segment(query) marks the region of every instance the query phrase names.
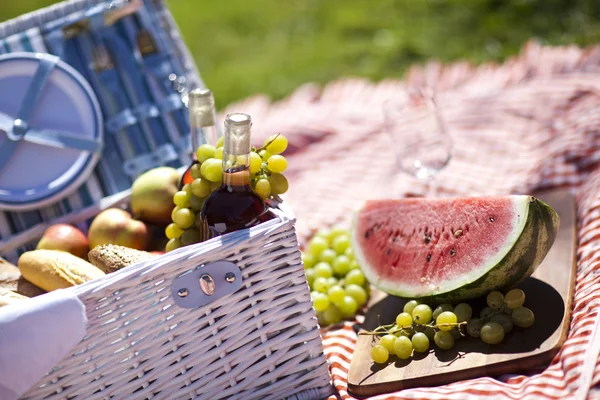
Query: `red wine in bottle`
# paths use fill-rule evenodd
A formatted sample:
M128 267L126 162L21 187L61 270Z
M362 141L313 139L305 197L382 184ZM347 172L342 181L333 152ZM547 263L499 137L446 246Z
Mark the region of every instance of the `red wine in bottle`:
M251 116L241 113L233 113L226 116L225 124L221 186L210 194L205 200L200 217L202 241L231 232L248 228L276 217L259 195L253 191L250 180L249 161L251 149Z

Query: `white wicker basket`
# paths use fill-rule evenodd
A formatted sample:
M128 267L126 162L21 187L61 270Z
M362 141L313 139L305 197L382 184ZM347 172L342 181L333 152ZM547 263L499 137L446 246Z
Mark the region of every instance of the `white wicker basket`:
M52 195L45 203L18 210L0 207L0 256L12 261L25 251L34 249L36 243L26 240L29 234L21 234L39 228L73 213L81 214L82 210L91 217L90 212L107 198L126 194L135 178L151 168L167 165L177 168L190 163L189 123L185 103L188 90L205 86L164 0L67 0L0 23L0 55L7 56L25 53L56 56L90 87L100 108L99 123L103 138L97 164L87 178L66 190ZM93 19L106 18L112 12L122 15L124 9L130 13L108 26L95 23L71 38L67 33L71 27ZM98 54L108 54L106 38L119 38L121 52L112 52L112 67L100 72ZM142 57L138 50L129 50L142 33L149 33L154 40L156 52ZM6 97L2 103L4 112L15 118L5 107L13 100ZM86 231L89 221L78 219L78 227ZM4 144L4 133L0 131L0 149ZM34 102L34 116L40 107ZM71 75L71 85L76 77Z
M279 203L279 218L255 227L181 249L110 274L103 278L65 290L75 295L85 306L87 319L86 334L76 347L22 397L28 399L225 399L322 399L333 393L330 372L323 351L319 328L305 277L294 227L294 215ZM85 230L93 217L103 209L122 205L128 201L130 183L137 174L159 165L185 166L189 159L186 139L190 131L181 121L184 110L176 100L177 108L157 107L168 129L170 141L114 161L112 157L118 152L106 143L102 155L110 174L97 167L90 181L107 183L104 188L86 181L80 191L59 202L27 212L0 210L0 255L14 262L22 252L33 249L47 227L56 223L72 223ZM55 39L65 25L96 11L118 10L132 4L141 7L138 15L142 29L155 32L164 52L162 62L191 88L204 85L171 17L162 0L69 0L0 24L0 52L29 51L55 54L67 61ZM175 287L181 281L196 275L195 285L188 286L190 301L201 289L196 274L214 268L217 261L227 261L237 268L235 284L219 279L215 281L216 292L207 304L183 305ZM147 111L143 117L138 111L149 110L148 103L139 101L104 115L106 126L124 113L137 116L136 124L146 127L155 116ZM154 98L156 105L171 104L168 99L180 95L178 87ZM89 60L71 55L81 70L95 81L97 73L86 71ZM90 37L105 29L92 26L91 33L81 33L83 50L90 45ZM127 125L110 134L112 138L135 141L135 137L128 136ZM134 76L147 77L141 67L121 76L126 80ZM142 136L151 143L156 139L157 130L145 129ZM134 29L131 18L121 20L123 32ZM137 165L135 175L119 169L132 162ZM105 86L99 83L97 97L102 98ZM230 289L231 293L219 296L219 288ZM122 84L119 89L124 97L126 91ZM133 55L122 52L121 58Z
M321 338L302 264L292 215L284 206L278 218L255 227L216 238L204 243L182 248L147 262L136 264L107 276L69 289L85 304L88 321L86 336L71 353L24 395L24 399L226 399L323 399L332 393L329 370L323 351ZM241 287L233 293L216 299L202 307L184 308L176 304L173 282L181 276L220 260L233 262L241 270ZM216 288L229 283L215 279Z

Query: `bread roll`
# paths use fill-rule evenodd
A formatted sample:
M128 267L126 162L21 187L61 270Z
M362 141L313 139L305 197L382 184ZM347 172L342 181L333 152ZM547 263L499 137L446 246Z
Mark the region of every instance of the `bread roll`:
M46 292L34 285L21 276L21 274L18 268L4 259L0 257L0 287L20 294L29 297L34 297Z
M105 273L86 261L67 252L56 250L47 250L35 250L26 252L21 255L18 262L18 266L23 277L37 286L47 291L51 291L62 288L66 288L93 280L105 276Z
M6 306L23 300L28 299L28 297L4 288L0 288L0 307Z
M107 244L109 245L101 245L96 247L88 253L88 258L91 263L107 274L136 263L144 261L158 257L158 255L147 252L116 245Z

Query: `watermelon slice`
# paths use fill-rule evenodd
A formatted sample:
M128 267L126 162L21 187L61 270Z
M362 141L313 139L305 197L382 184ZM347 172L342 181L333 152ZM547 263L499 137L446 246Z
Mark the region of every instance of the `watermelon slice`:
M532 274L546 256L556 237L559 224L559 216L551 207L535 197L523 195L428 199L418 198L366 201L355 214L352 226L351 239L356 258L367 279L380 290L399 297L421 299L434 303L447 302L453 303L481 296L493 290L507 290Z

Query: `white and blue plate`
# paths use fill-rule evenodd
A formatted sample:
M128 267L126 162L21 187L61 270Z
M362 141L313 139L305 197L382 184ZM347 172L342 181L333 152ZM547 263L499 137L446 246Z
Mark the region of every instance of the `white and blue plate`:
M100 156L100 148L93 151L80 148L63 147L44 144L39 136L47 132L63 132L75 140L102 142L103 129L101 109L92 88L81 74L63 61L59 60L51 71L48 80L41 91L27 124L32 131L37 130L37 140L16 140L7 133L8 125L13 125L41 61L47 55L36 53L12 53L0 56L0 153L10 154L5 160L0 160L0 209L19 211L36 209L58 201L75 191L91 174Z

